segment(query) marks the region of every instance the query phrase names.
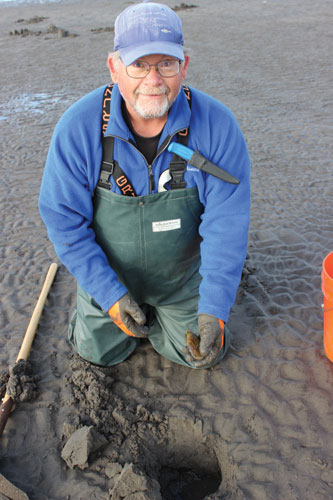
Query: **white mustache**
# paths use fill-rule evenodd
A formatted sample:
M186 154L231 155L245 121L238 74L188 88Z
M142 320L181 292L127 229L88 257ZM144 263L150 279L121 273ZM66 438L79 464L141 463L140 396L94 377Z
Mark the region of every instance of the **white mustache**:
M146 88L143 90L139 90L138 88L135 92L136 95L140 94L145 95L167 95L169 92L169 88L167 87L159 87L157 88Z

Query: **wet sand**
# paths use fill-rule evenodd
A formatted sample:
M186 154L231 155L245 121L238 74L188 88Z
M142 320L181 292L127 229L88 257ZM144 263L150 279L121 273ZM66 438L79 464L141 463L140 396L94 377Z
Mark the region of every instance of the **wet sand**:
M183 477L193 474L223 479L210 499L282 500L333 499L333 365L325 357L322 345L323 327L322 298L320 274L323 259L332 249L333 184L332 179L332 2L303 0L196 0L197 8L181 10L186 46L192 49L187 83L213 95L232 109L246 137L252 162L252 208L248 256L243 279L228 325L233 334L231 351L219 366L205 371L194 371L174 364L156 354L148 342L143 342L128 361L107 370L95 369L75 358L67 341L67 327L75 301L75 281L61 265L46 304L29 359L38 378L38 399L19 403L9 419L0 446L0 472L33 500L89 500L96 499L169 500L172 480L179 486L180 477L172 478L172 469L182 469ZM108 51L112 49L113 34L108 31L119 11L128 4L122 0L66 3L0 7L0 148L1 168L0 199L1 214L0 311L0 366L3 371L13 365L50 263L57 259L38 212L37 201L43 168L53 128L66 108L85 93L110 81L105 64ZM64 446L73 444L72 461L65 461ZM42 32L25 36L8 34L23 29ZM50 23L75 37L48 31ZM36 16L47 18L37 23L18 21ZM182 498L179 487L172 499Z

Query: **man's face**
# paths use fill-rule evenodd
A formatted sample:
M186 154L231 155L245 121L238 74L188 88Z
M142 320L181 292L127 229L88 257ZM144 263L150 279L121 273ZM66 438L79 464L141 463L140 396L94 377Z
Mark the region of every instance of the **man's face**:
M186 76L186 72L190 57L186 56L184 62L181 66L179 73L175 76L166 78L161 76L157 70L156 66L152 66L148 75L141 79L136 79L128 76L125 66L120 59L115 61L110 57L108 62L113 83L117 83L130 115L146 119L160 118L166 116L168 111L172 105L178 94L182 83ZM156 64L164 60L174 58L164 55L149 55L141 58L138 60L147 62L150 64Z

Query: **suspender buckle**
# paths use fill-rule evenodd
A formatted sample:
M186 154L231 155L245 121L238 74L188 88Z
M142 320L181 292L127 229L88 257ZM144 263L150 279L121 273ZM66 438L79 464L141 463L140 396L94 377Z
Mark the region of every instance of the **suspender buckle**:
M110 181L110 176L113 174L114 170L114 162L112 162L102 161L102 162L99 181L98 182L98 186L108 190L112 187L112 183Z
M186 187L186 183L183 179L184 174L186 170L186 162L178 157L180 159L174 159L174 160L170 162L169 169L170 174L171 178L170 185L170 189L182 189Z
M101 166L102 170L109 173L109 175L113 175L114 171L114 166L115 168L114 161L110 162L103 160Z

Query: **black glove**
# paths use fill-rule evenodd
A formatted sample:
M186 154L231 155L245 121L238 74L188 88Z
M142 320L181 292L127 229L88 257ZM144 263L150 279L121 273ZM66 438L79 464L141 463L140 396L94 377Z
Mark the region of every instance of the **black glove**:
M207 314L199 314L198 319L199 339L200 341L198 346L197 341L194 336L194 334L187 334L186 339L186 345L184 349L185 359L196 368L204 368L210 366L217 358L223 346L224 340L224 323L222 320Z
M107 312L113 321L123 332L132 337L145 338L148 336L149 330L147 326L145 326L146 321L146 317L142 310L133 298L127 292L123 297L112 306Z

